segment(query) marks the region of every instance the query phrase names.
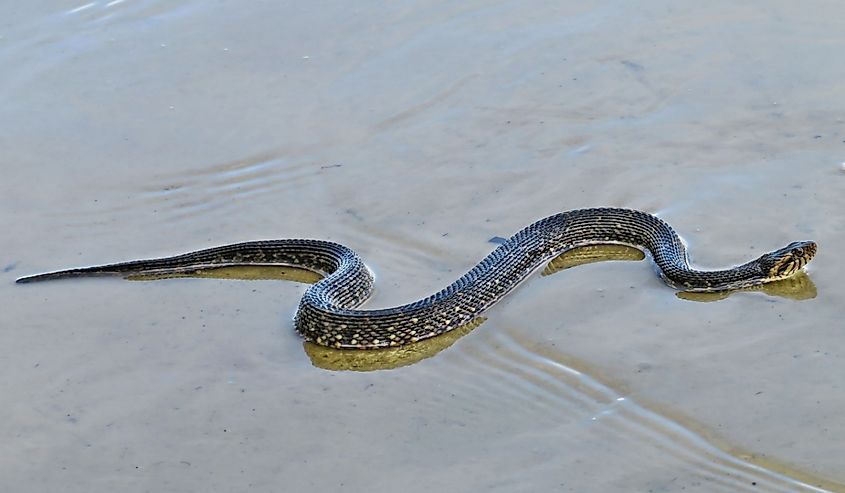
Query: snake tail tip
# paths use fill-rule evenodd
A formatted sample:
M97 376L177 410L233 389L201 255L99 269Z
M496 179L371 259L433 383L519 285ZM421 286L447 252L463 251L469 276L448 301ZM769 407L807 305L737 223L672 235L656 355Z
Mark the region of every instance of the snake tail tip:
M41 280L41 276L39 275L29 275L31 276L26 276L18 278L15 281L16 284L25 284L35 282Z
M43 274L37 274L26 276L21 277L16 279L15 282L17 284L24 284L42 281L52 279L60 277L55 274L57 273L45 273Z

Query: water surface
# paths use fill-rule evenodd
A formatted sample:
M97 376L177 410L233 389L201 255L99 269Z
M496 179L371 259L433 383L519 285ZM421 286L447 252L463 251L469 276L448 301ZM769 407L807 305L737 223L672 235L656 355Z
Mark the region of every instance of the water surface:
M783 1L751 3L603 2L299 2L99 1L4 3L0 18L0 150L1 283L0 384L5 413L0 428L0 485L13 491L243 491L663 491L845 491L845 397L841 285L845 236L845 72L842 4L821 1L805 6ZM488 313L484 323L433 356L394 370L367 372L331 371L313 365L290 321L304 285L271 280L177 279L148 282L95 279L15 286L17 276L58 268L167 255L232 242L263 238L312 237L342 242L359 252L377 274L377 292L369 307L383 307L415 300L447 285L496 246L488 242L557 211L590 206L632 207L658 214L683 234L697 266L732 266L796 240L814 239L820 252L807 271L817 294L800 300L761 292L738 293L709 304L685 300L661 283L647 262L599 262L544 276L537 275Z

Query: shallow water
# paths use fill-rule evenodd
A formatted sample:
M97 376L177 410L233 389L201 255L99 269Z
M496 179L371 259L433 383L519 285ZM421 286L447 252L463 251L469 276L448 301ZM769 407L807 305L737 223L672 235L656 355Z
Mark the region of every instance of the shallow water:
M845 398L841 285L845 236L845 70L844 8L839 2L679 5L675 2L380 2L260 3L120 0L84 2L5 2L0 20L0 94L0 221L0 299L4 300L0 348L0 387L5 413L0 426L0 485L14 491L276 490L417 491L845 491ZM15 286L18 276L59 268L165 255L249 239L307 237L335 240L358 250L377 275L377 293L369 306L382 307L418 299L453 281L494 247L490 242L550 213L588 206L633 207L658 214L684 235L695 263L708 268L735 265L794 240L814 239L820 252L807 269L817 295L800 299L745 291L708 304L684 300L662 284L647 262L604 262L534 277L486 314L487 321L436 354L395 370L368 372L333 371L315 367L290 321L304 285L270 280L176 279L142 283L100 278Z

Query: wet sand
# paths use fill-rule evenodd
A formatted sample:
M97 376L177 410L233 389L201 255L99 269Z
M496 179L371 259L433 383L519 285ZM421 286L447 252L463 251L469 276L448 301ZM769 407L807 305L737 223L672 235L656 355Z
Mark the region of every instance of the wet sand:
M0 425L0 489L12 491L317 491L841 491L845 491L842 294L845 234L845 93L841 4L817 1L812 8L779 1L741 7L728 2L681 6L673 2L607 3L512 2L260 4L128 1L6 5L0 30L0 76L0 222L0 299L4 300L0 348L0 387L5 413ZM660 281L647 261L592 263L532 279L487 313L485 323L419 361L390 371L338 371L315 366L290 322L304 284L274 280L173 279L144 282L87 278L23 286L12 283L19 276L52 269L166 255L249 239L309 237L337 241L358 250L377 275L376 295L367 306L384 307L420 298L451 282L496 246L488 242L557 211L592 206L630 207L656 213L679 230L699 267L734 266L795 240L817 240L820 251L807 270L816 294L800 299L749 291L708 303L682 299Z

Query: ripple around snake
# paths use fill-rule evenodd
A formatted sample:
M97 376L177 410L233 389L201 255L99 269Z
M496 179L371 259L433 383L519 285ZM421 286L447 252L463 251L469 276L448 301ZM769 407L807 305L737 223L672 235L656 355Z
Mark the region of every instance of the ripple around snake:
M564 423L586 429L603 443L614 443L611 453L626 454L625 450L647 449L647 453L630 454L622 461L632 470L654 468L656 461L664 467L671 467L674 474L696 484L706 485L706 491L744 492L816 492L839 491L812 484L820 481L807 479L801 480L766 465L750 462L719 448L705 437L673 419L651 410L593 377L554 359L537 354L501 330L476 331L470 343L459 344L442 355L438 362L450 366L452 392L472 403L473 414L477 416L504 409L520 417L521 422L549 430ZM426 405L436 407L445 404L434 399ZM566 440L565 436L555 440Z
M302 186L314 177L337 165L327 165L316 162L293 162L282 156L268 152L199 169L188 170L178 173L150 177L140 189L134 181L121 188L97 191L95 196L107 198L94 205L89 205L71 212L60 211L55 215L62 218L64 224L85 227L91 225L93 217L99 221L103 217L145 214L159 224L165 223L174 224L208 215L212 212L223 213L242 209L245 199L255 202L256 198ZM137 216L132 221L138 222Z
M249 159L239 160L205 169L192 174L160 178L158 184L149 187L140 197L147 207L152 207L167 215L167 219L175 221L206 213L214 210L231 208L237 205L238 200L281 191L297 185L308 177L320 173L322 169L319 164L293 163L280 157L268 155L261 155Z

